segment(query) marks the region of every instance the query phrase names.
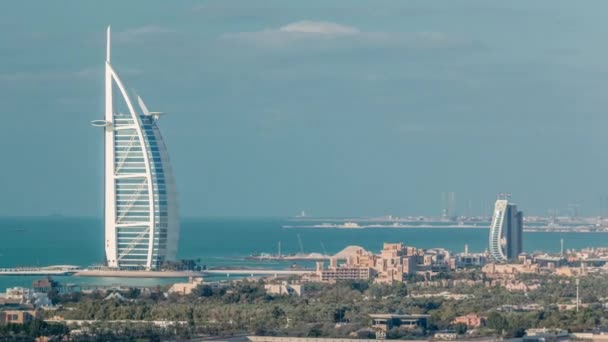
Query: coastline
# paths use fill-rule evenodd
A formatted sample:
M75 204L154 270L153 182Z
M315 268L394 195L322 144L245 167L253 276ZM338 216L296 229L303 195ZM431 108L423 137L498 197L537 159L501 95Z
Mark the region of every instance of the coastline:
M351 230L370 229L430 229L441 228L439 229L448 228L477 229L488 229L488 226L464 225L440 225L436 226L424 225L369 225L351 226L335 225L331 226L315 225L303 225L299 226L285 225L281 228L288 229L296 229L300 228L313 229L347 229Z
M149 271L107 270L81 270L73 274L73 276L82 277L113 277L136 278L177 278L200 277L204 276L202 272L188 271Z
M414 225L402 225L398 226L388 225L365 225L353 227L349 226L332 226L312 225L314 226L306 225L299 226L283 225L282 229L308 229L331 230L360 230L383 229L461 229L465 230L476 229L489 229L489 226L457 225L420 226ZM531 227L523 229L524 232L531 232L538 233L536 232L559 233L608 233L608 230L593 230L590 228L580 228L558 227Z

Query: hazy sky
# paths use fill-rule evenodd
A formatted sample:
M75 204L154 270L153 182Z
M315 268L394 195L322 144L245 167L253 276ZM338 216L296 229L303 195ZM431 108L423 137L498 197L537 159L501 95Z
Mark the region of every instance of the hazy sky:
M447 1L281 1L141 1L3 1L0 12L0 90L1 132L0 215L38 215L53 214L102 216L102 133L88 123L103 116L103 67L106 25L111 24L114 33L113 64L129 88L136 89L152 110L171 113L159 121L174 165L183 216L232 215L293 215L304 209L311 215L439 215L442 191L455 191L460 213L466 213L469 201L475 215L487 208L498 192L509 191L527 213L545 214L550 207L564 211L570 203L580 203L584 214L597 214L600 194L608 194L608 31L608 1Z

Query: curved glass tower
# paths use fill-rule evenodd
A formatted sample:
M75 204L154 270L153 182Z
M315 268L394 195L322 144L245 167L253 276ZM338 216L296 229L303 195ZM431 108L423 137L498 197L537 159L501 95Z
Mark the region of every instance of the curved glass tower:
M522 251L523 214L521 211L517 211L517 206L513 204L509 204L507 199L497 199L490 228L489 241L489 252L491 259L497 262L506 262L515 259Z
M149 111L141 98L137 96L137 108L110 62L110 29L108 26L107 37L107 53L105 67L105 120L93 120L93 125L103 127L105 132L105 245L107 266L125 269L142 269L151 270L158 269L165 260L175 260L179 233L179 225L176 189L168 154L156 122L162 113ZM120 112L119 107L123 107L125 112ZM115 88L118 96L114 97Z

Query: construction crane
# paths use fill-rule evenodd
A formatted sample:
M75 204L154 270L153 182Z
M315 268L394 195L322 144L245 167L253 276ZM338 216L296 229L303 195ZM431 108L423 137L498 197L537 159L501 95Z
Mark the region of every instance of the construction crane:
M298 242L299 242L300 252L302 254L304 254L303 244L301 238L300 234L297 234Z

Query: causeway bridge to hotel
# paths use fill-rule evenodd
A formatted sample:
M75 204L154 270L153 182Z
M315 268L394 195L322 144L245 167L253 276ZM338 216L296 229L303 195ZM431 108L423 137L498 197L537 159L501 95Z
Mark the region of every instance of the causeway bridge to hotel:
M67 265L53 265L55 266L37 267L27 267L5 268L0 268L0 276L29 276L27 275L36 276L52 276L73 275L81 269L79 266Z

